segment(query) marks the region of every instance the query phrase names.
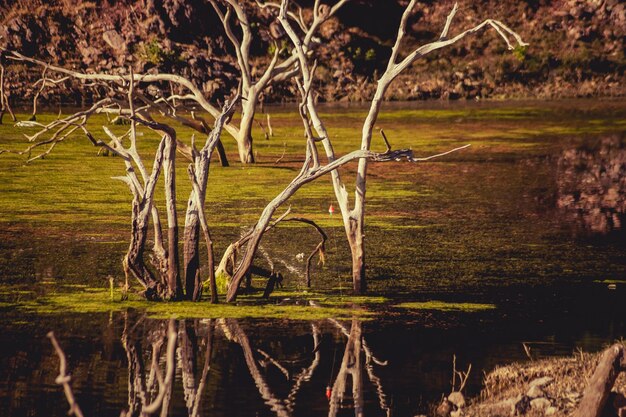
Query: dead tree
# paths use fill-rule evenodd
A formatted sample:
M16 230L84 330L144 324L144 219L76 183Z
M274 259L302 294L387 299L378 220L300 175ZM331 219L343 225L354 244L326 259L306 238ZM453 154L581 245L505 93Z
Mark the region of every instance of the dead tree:
M404 159L413 162L420 162L448 154L466 147L460 147L444 153L423 158L416 158L410 149L393 150L385 137L386 150L382 152L372 151L369 146L351 152L339 158L335 157L328 134L317 137L313 134L311 125L323 125L316 110L316 105L311 93L316 64L309 65L304 45L291 25L288 10L288 1L284 0L280 8L279 21L293 42L295 53L299 60L302 82L296 77L296 83L301 96L299 111L304 127L306 140L305 144L306 154L304 162L298 175L264 209L247 241L247 244L240 263L235 270L228 289L227 301L231 302L236 299L238 290L244 277L248 274L260 242L276 210L290 198L304 185L324 175L329 174L333 175L333 181L339 189L341 204L347 209L347 193L344 186L340 183L339 176L336 170L342 166L352 161L366 159L381 162L398 161ZM325 165L321 164L317 142L322 142L325 150L329 156ZM348 234L350 242L356 242L357 233ZM358 289L355 285L356 292L362 292L360 283ZM358 256L359 262L364 262L363 256ZM350 219L351 229L356 224ZM379 100L377 109L381 106Z
M510 50L514 47L509 38L510 36L521 46L527 45L519 35L497 20L487 19L480 24L453 37L448 36L451 23L458 9L456 3L448 16L441 34L437 40L417 48L401 60L399 55L402 42L406 34L408 20L418 0L411 0L405 10L400 22L395 42L385 72L378 78L376 91L372 99L368 113L363 123L360 149L366 151L371 149L373 132L386 92L393 81L415 61L434 51L451 45L487 26L491 26L505 41ZM338 171L332 173L333 186L338 205L340 209L348 242L351 250L353 288L356 293L366 292L364 227L367 177L369 158L360 158L358 164L358 169L355 184L355 199L351 208L348 193ZM299 59L300 69L304 85L311 84L313 80L313 73L311 64L301 36L296 33L286 16L289 0L282 0L282 10L280 21L295 47L294 49ZM328 162L332 163L336 158L330 139L330 135L316 110L316 104L312 95L308 95L306 102L306 109L317 135L318 140L322 143Z
M251 62L250 49L253 39L250 22L241 1L233 0L209 0L224 27L225 32L235 51L238 65L241 71L242 93L243 100L238 132L235 137L238 148L240 161L245 164L254 162L252 130L256 109L259 104L262 93L272 84L289 79L298 72L296 66L298 59L295 53L281 61L280 57L281 49L275 42L273 56L270 62L260 76L254 78ZM315 41L315 36L322 24L334 15L349 0L341 0L331 7L321 4L319 0L314 3L312 22L305 21L301 8L296 12L291 12L287 15L295 21L303 32L303 47L308 51ZM275 21L268 28L272 37L280 36L280 26ZM278 5L270 2L262 3L257 0L257 6L261 8L278 9ZM236 26L231 19L233 13L236 17ZM235 26L239 28L240 36L235 33Z
M74 132L83 132L93 145L105 149L110 153L120 156L126 167L126 176L116 178L125 182L133 195L130 245L123 263L128 287L128 275L132 275L143 285L145 297L150 300L179 299L184 295L189 299L199 300L201 295L201 280L199 276L199 231L201 226L208 246L209 281L214 282L213 251L203 209L211 157L219 145L223 129L238 103L238 95L228 101L217 117L212 130L194 116L185 116L183 110L174 106L184 100L205 101L199 91L187 80L178 76L166 74L144 75L130 72L122 75L96 74L85 74L50 65L12 51L4 51L3 55L7 60L28 63L44 68L41 86L54 85L66 79L82 81L89 87L106 91L106 96L87 109L53 121L45 125L35 122L21 122L21 124L40 127L39 132L27 137L31 144L25 149L16 153L28 155L28 162L46 157L57 145L71 138ZM191 162L189 169L192 191L188 199L184 237L185 292L178 272L180 262L178 251L179 240L175 169L177 151ZM129 121L130 128L119 138L105 126L103 130L108 140L97 139L88 122L92 116L99 113L112 113ZM155 151L152 171L148 171L137 149L137 128L140 124L157 133L162 139ZM153 114L165 116L170 120L208 133L204 144L200 150L196 149L194 140L188 145L177 137L176 130L166 123L155 121ZM162 225L154 200L156 185L162 172L165 180L165 202L167 221L167 238L163 237ZM188 89L190 93L183 98L158 95L159 86L168 81ZM153 269L147 267L144 262L150 219L154 229L154 244L151 254ZM217 301L214 284L212 300ZM60 75L60 79L53 79L52 74Z
M605 409L609 395L614 385L617 378L621 372L626 371L626 357L624 353L624 344L617 343L605 350L600 357L599 362L584 392L583 397L573 417L599 417L606 414Z

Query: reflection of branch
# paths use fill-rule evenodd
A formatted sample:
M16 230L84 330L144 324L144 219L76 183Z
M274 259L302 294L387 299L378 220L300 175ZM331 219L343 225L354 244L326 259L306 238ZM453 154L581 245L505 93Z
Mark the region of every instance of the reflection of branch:
M289 218L284 221L291 221L302 222L310 225L315 228L321 237L321 240L315 248L308 257L306 263L305 277L306 279L306 285L310 288L311 284L310 269L312 260L315 255L319 253L320 259L320 263L325 263L325 244L328 238L326 234L322 228L313 221L305 218Z
M196 381L194 373L196 365L197 338L192 323L182 319L178 334L180 341L178 349L178 365L181 371L185 403L190 414L197 397L196 386Z
M167 332L160 322L157 329L151 331L149 336L152 341L152 361L147 386L146 385L141 345L131 339L133 331L143 320L139 319L132 329L127 330L128 322L126 318L122 338L122 343L127 354L129 370L129 407L128 411L122 411L121 416L125 417L150 415L161 409L161 415L166 416L168 412L170 398L171 398L176 367L175 355L177 340L176 323L172 318L168 323ZM159 367L162 348L167 335L167 346L165 356L165 378ZM155 383L155 378L158 385L158 391L151 403L149 393L153 391Z
M309 367L302 370L295 378L293 387L289 393L286 401L288 409L293 412L293 409L295 405L295 399L303 382L309 381L318 365L320 360L321 355L318 348L320 340L320 332L318 328L315 324L311 324L312 329L313 343L314 359Z
M165 416L168 414L169 404L172 395L175 372L175 356L177 341L176 323L174 319L170 319L168 325L167 338L168 340L166 354L166 375L164 381L159 381L159 392L156 399L151 404L145 405L142 409L142 414L152 414L161 408L161 416Z
M380 366L386 366L389 361L381 361L375 357L359 329L360 347L365 354L365 365L369 380L375 385L380 407L389 414L391 410L386 401L386 395L384 392L380 378L374 373L374 368L372 362ZM355 321L353 320L352 328L348 331L347 327L335 319L327 319L336 327L350 340L353 336L353 329L355 325ZM362 323L358 322L358 326L360 327Z
M275 397L266 381L258 368L250 342L247 336L243 330L239 325L236 319L221 319L220 323L226 337L238 343L243 350L244 357L250 373L263 399L279 417L290 417L290 411L281 400Z
M329 417L335 417L343 402L347 386L347 379L350 375L352 382L353 400L356 416L361 416L363 412L363 397L362 393L363 385L362 377L361 344L362 339L361 332L361 322L357 319L353 319L342 361L339 371L332 388L330 400Z
M287 380L291 379L290 378L290 374L288 370L277 361L274 359L267 353L261 349L257 349L257 352L262 355L265 359L277 368L280 372L284 374Z
M202 393L206 384L207 375L210 368L210 361L212 353L213 339L213 325L212 320L209 319L207 326L206 344L205 361L200 381L198 385L197 392L191 413L189 417L198 417L201 404L202 397Z
M67 363L65 355L54 335L55 334L51 331L46 335L50 339L53 346L59 359L59 374L55 381L58 384L63 386L66 398L70 406L69 415L74 415L77 417L83 417L80 407L76 401L71 386L70 387L71 376L67 374Z

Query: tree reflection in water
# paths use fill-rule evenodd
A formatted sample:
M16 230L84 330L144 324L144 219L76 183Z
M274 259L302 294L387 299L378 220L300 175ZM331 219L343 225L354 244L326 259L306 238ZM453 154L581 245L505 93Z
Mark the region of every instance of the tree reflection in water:
M333 417L354 410L354 416L364 416L364 379L366 375L375 389L380 407L387 416L391 414L380 379L376 376L374 366L385 366L388 362L382 362L375 357L362 334L362 322L354 318L349 326L333 319L310 323L311 347L300 353L297 362L309 365L293 372L270 352L254 346L241 323L237 319L174 320L155 320L144 317L132 319L125 313L121 341L128 363L128 408L120 413L122 417L136 417L152 415L169 416L172 410L172 398L177 377L180 376L186 412L189 417L201 417L202 401L209 394L205 392L209 378L221 378L220 373L211 373L211 361L215 348L215 336L222 337L231 343L227 345L230 350L235 343L239 346L248 371L262 399L276 416L287 417L294 415L298 394L303 386L312 378L322 359L322 333L319 328L325 325L333 332L338 332L346 337L345 349L336 376L332 374L335 368L334 359L328 395L328 416ZM272 387L267 375L268 367L273 367L282 373L289 386L288 391L281 398ZM202 363L200 372L197 366Z
M626 146L623 135L613 135L604 138L590 146L583 146L563 151L559 157L557 171L557 206L578 219L587 230L596 233L607 233L621 229L626 217Z

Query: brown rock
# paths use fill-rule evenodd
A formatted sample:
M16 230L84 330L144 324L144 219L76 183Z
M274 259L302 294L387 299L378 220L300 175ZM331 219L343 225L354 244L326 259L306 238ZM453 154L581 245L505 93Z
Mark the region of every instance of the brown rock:
M445 398L437 408L436 411L436 416L441 417L449 417L453 407L453 405L446 399Z
M551 405L551 401L545 398L534 398L530 403L531 408L534 410L547 410Z
M540 386L536 385L532 385L529 389L526 394L529 398L533 399L540 398L545 396L545 394L543 390Z
M530 382L529 387L538 386L542 388L553 382L555 380L551 377L547 376L545 377L537 378Z
M123 37L114 30L106 30L102 36L104 41L113 49L118 52L126 52L127 48L126 43Z
M455 391L450 394L447 399L451 403L459 409L465 407L466 403L464 396L461 392Z

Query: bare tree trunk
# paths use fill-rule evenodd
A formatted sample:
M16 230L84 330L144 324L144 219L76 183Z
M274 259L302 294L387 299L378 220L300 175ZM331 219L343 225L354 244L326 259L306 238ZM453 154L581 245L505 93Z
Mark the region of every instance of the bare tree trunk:
M10 113L13 122L17 121L16 117L12 110L10 106L9 100L5 90L5 69L4 64L1 60L5 59L0 57L0 125L3 124L3 118L6 111Z
M237 142L238 150L241 163L254 163L255 161L253 150L252 130L258 99L258 93L255 88L250 88L247 93L247 96L244 91L245 100L242 100L242 111L239 132L238 131Z
M166 140L164 162L165 192L168 226L168 254L167 277L168 296L172 299L180 299L182 295L181 282L178 270L179 266L178 235L178 229L176 203L175 163L176 149L176 139L166 134Z
M347 235L351 252L352 264L352 273L353 289L356 294L364 294L367 289L365 274L365 244L363 234L363 226L356 220L352 219L347 228L350 229Z
M131 228L131 238L128 250L123 262L125 273L131 272L142 285L145 290L144 296L149 300L158 300L164 297L166 292L161 283L157 281L151 271L149 271L144 262L144 253L149 223L149 217L153 210L153 199L155 188L163 163L165 143L165 137L161 142L156 153L151 175L142 194L132 180L125 176L126 181L129 185L133 194Z
M229 167L229 164L227 155L223 144L221 140L219 140L216 145L217 153L218 151L218 156L220 163L222 167Z
M605 404L619 374L622 370L626 370L624 366L624 346L618 343L605 350L602 355L595 371L589 382L579 406L574 415L576 417L598 417L603 415Z
M185 282L186 299L194 301L199 301L201 294L200 288L202 284L200 273L200 256L199 251L200 221L199 217L200 211L197 206L196 201L195 191L192 190L188 201L185 227L184 248ZM194 171L200 192L198 197L200 204L204 205L210 165L210 155L202 151L196 158ZM214 268L214 265L208 265L207 268Z
M197 287L201 285L200 270L199 237L200 227L197 205L195 205L193 191L188 201L185 225L184 238L184 250L185 292L185 299L195 301L194 296ZM200 175L199 181L202 181L202 176Z

